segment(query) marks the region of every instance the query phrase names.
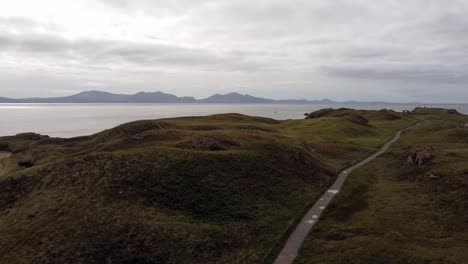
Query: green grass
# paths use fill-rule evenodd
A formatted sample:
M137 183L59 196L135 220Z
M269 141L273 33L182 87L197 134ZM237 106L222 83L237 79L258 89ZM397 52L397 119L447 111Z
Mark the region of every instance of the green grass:
M336 173L342 169L352 165L364 159L373 153L385 142L392 137L394 132L417 122L411 118L391 119L386 119L386 115L376 111L358 111L356 112L370 119L369 125L365 126L354 123L344 117L324 117L316 119L304 120L295 120L287 121L285 131L288 134L301 139L315 147L320 154L320 159L326 164Z
M7 168L0 172L0 263L48 263L52 261L66 263L260 263L273 256L287 233L308 207L332 182L338 170L361 159L374 151L397 130L414 122L408 118L389 119L387 113L375 111L355 111L347 110L346 114L333 114L316 119L284 121L233 114L197 117L139 121L125 124L92 136L71 139L43 138L31 135L0 138L0 148L12 151L14 156L6 160ZM348 115L359 115L369 118L369 125L358 124Z
M295 263L466 263L468 256L466 249L468 245L468 230L466 224L468 220L468 165L466 161L468 156L468 144L465 136L468 129L460 125L468 122L468 117L455 114L449 114L444 110L439 109L433 110L425 109L413 117L424 120L423 124L405 133L397 144L388 152L369 164L352 173L342 189L307 238ZM406 164L405 155L407 146L428 145L436 147L438 151L431 162L422 167ZM423 176L428 170L441 178L430 179Z

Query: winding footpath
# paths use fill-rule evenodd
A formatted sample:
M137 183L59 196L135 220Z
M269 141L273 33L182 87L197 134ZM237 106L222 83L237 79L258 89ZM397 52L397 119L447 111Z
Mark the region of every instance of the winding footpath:
M348 176L352 171L361 167L370 162L388 150L392 144L399 140L401 136L401 133L414 127L420 125L420 123L416 124L396 132L394 138L383 145L380 150L366 159L342 171L334 183L320 199L313 206L306 214L296 228L289 237L280 253L274 262L274 264L292 264L297 255L300 247L307 235L318 220L323 212L336 194L338 193Z

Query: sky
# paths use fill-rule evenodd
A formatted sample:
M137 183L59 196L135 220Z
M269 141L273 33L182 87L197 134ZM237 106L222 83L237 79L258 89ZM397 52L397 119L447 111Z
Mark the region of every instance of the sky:
M238 92L276 99L292 98L375 101L445 103L468 103L468 0L261 0L40 0L0 0L0 96L17 98L64 96L87 90L97 90L129 94L141 91L161 91L181 96L193 96L203 98L216 93Z

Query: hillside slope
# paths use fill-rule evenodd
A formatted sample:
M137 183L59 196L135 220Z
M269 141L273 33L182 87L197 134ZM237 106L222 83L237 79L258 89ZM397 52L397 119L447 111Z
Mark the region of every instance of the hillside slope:
M347 163L352 163L384 142L393 131L412 122L404 118L388 120L378 111L358 112L370 120L365 126L346 116L328 117L311 120L277 121L270 119L232 114L201 117L138 121L122 125L88 137L62 139L30 134L0 138L0 149L13 152L0 174L0 263L48 263L52 260L65 263L260 263L273 254L289 228L328 186L334 178L334 172ZM350 154L342 160L343 149Z
M468 220L468 117L455 112L442 109L419 108L414 111L412 117L421 120L423 124L405 133L395 146L388 152L366 166L352 173L348 179L342 191L336 198L309 235L295 263L467 263L468 229L466 224ZM410 162L416 153L422 160L420 165Z

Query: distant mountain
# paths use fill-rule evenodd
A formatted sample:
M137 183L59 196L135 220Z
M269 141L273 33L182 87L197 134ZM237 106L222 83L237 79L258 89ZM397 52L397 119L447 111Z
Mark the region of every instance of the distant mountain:
M16 103L15 99L6 98L4 97L0 97L0 103Z
M209 97L205 99L198 100L198 102L203 103L275 103L276 101L274 100L257 97L252 96L247 94L243 95L238 93L232 93L226 94L224 95L220 94L216 94Z
M236 92L225 94L216 94L204 99L197 100L193 97L178 97L174 95L161 92L140 92L132 95L116 94L100 91L86 91L74 95L65 97L43 98L37 98L15 99L0 97L0 103L224 103L222 104L237 103L264 104L278 103L299 104L321 104L331 104L336 102L327 99L321 100L290 99L280 100L276 100L252 96L252 95L236 93Z
M132 95L118 94L113 94L108 92L96 91L86 91L75 95L65 97L45 98L37 98L15 99L6 98L0 97L0 103L192 103L196 102L196 99L192 97L177 97L177 96L160 92L141 92Z
M127 96L130 101L130 102L137 103L193 103L197 100L193 97L178 97L174 95L160 92L140 92L138 93L133 95Z

